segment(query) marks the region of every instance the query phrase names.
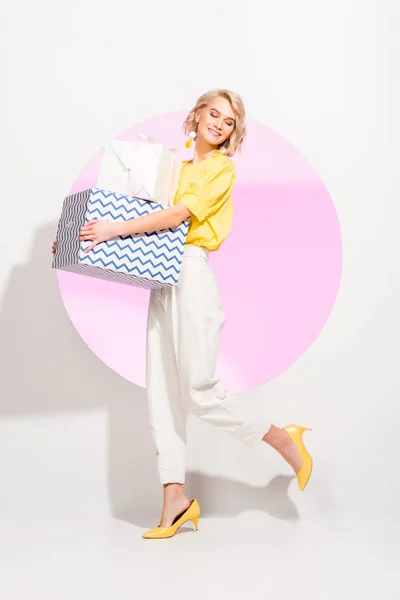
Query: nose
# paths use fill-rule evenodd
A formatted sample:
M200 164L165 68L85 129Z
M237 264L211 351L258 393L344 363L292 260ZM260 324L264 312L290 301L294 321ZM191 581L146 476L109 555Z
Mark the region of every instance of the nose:
M215 124L216 128L221 131L222 129L222 119L218 119Z

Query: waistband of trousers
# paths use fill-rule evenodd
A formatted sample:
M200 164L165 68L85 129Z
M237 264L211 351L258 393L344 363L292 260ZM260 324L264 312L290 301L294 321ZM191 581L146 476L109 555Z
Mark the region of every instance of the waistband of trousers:
M208 260L209 252L208 250L202 247L188 244L184 246L183 258L184 257L200 257L206 259L204 260Z

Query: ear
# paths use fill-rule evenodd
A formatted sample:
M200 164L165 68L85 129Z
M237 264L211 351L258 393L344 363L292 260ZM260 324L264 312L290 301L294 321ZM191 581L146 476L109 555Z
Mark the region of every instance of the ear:
M198 125L200 118L200 111L196 111L195 114L195 121Z

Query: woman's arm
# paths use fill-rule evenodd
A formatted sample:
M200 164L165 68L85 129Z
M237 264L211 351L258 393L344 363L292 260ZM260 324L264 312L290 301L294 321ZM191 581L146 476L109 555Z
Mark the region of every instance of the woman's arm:
M183 204L179 203L173 207L167 209L154 212L148 215L125 221L108 221L94 220L89 222L81 228L79 241L92 241L92 243L84 252L88 252L101 242L109 240L115 237L133 235L146 232L158 231L170 228L174 229L189 217L191 213Z
M148 215L123 222L116 222L118 233L115 235L132 235L147 232L158 231L170 228L175 229L190 216L189 210L182 204L177 204L176 206L163 210L154 212Z

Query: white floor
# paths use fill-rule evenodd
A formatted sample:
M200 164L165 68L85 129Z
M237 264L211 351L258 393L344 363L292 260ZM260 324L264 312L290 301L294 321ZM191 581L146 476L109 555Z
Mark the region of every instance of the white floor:
M125 521L113 519L99 521L41 522L26 518L18 521L0 522L0 597L5 600L81 600L170 598L178 599L257 598L323 600L384 598L390 600L400 597L395 575L400 563L399 540L400 527L384 521L359 523L334 521L288 522L272 519L259 512L247 512L236 518L201 518L198 533L188 524L173 538L166 540L142 540L141 533L145 530Z

